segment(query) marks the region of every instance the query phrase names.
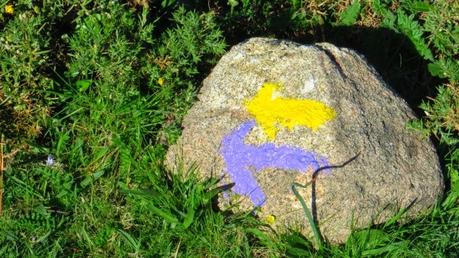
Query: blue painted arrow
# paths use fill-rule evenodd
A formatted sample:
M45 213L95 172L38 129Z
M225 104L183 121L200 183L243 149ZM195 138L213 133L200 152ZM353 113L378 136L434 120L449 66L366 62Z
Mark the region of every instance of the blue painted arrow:
M226 165L226 171L230 176L235 184L233 191L238 194L249 196L255 207L263 205L266 198L261 188L250 170L251 167L257 172L263 169L270 168L274 168L297 171L304 174L309 168L316 170L323 166L328 166L328 162L325 157L320 156L314 153L299 148L286 145L276 146L272 143L266 143L258 146L254 145L244 144L244 137L249 133L256 124L254 120L249 120L223 138L220 151L224 158Z

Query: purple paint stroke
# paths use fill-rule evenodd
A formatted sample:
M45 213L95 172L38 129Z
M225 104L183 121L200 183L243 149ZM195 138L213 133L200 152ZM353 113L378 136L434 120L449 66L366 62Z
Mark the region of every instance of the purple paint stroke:
M295 170L301 173L305 173L309 167L316 170L323 166L328 166L328 162L326 158L318 155L313 152L306 151L300 148L290 146L286 145L276 146L272 143L266 143L258 146L245 144L244 141L245 136L249 133L256 124L254 120L249 120L223 138L222 145L220 150L226 163L226 171L231 177L235 185L233 189L234 192L241 195L248 195L256 208L264 204L266 197L249 168L253 168L257 172L263 169L270 168L276 168L288 170Z

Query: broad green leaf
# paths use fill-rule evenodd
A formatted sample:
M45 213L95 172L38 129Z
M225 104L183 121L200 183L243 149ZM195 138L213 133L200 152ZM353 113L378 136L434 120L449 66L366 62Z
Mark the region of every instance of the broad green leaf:
M348 6L340 15L339 23L337 24L342 25L350 26L354 24L355 24L359 16L361 8L361 5L359 1L358 0L354 0L351 5Z
M441 77L439 78L444 78L447 76L444 73L444 71L441 65L437 60L436 62L428 64L428 69L430 73L434 76Z
M76 82L76 86L80 92L86 91L91 85L92 84L92 80L79 80Z
M186 229L191 225L194 220L195 210L193 207L189 206L187 209L187 212L184 220L182 224L185 229Z
M92 176L86 176L84 180L82 182L81 180L80 186L84 188L90 184L93 180Z
M130 245L134 250L138 250L140 246L140 243L136 240L128 233L120 229L117 229L117 230Z
M177 218L170 213L162 210L153 205L151 205L149 206L152 212L161 217L168 222L172 224L176 224L179 222Z

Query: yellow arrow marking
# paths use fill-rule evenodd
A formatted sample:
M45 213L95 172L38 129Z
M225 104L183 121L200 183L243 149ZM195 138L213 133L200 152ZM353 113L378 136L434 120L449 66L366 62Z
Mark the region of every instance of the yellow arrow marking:
M286 127L290 130L296 126L305 126L310 128L314 131L323 124L328 121L333 119L336 115L336 111L321 102L309 99L292 99L272 96L275 92L281 89L280 84L270 83L265 83L255 96L250 100L246 101L245 105L249 113L254 116L257 122L262 128L270 140L274 139L279 129L276 125Z

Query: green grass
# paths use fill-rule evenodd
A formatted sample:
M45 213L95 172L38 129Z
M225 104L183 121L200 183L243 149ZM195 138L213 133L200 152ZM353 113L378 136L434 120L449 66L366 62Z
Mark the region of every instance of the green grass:
M419 0L394 1L386 0L362 1L294 0L256 1L148 1L109 1L77 0L38 1L26 0L12 1L0 0L0 131L3 143L3 212L0 218L0 257L151 257L155 256L176 257L371 257L454 257L459 251L459 136L459 62L459 5L454 1L437 1L435 5ZM431 212L407 224L400 225L396 217L385 224L354 232L344 245L331 245L316 234L320 248L297 232L278 234L249 212L237 214L216 209L217 181L199 181L197 169L168 171L162 165L166 150L179 137L181 120L194 101L201 82L228 47L251 36L284 37L304 44L325 41L353 48L364 54L383 76L420 113L421 119L410 122L410 127L432 138L436 143L443 162L447 191ZM54 165L45 165L48 157L54 160Z

